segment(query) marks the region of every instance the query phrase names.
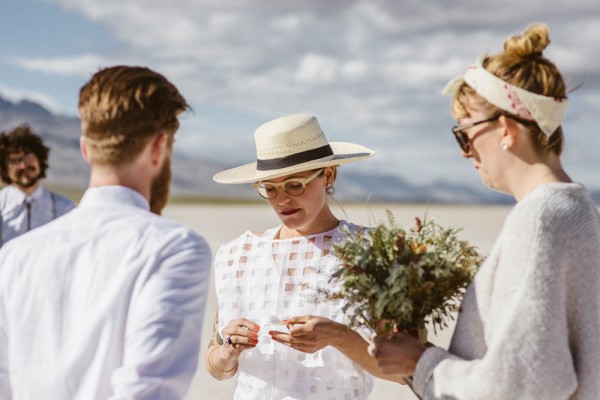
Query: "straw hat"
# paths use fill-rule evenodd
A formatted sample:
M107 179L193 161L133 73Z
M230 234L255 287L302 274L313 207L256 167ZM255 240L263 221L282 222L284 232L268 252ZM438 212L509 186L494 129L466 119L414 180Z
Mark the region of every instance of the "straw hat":
M364 159L376 154L373 150L356 144L343 142L328 142L316 118L306 114L295 114L282 117L268 122L257 128L254 134L258 161L220 172L213 176L213 180L220 183L231 184L248 183L276 178L299 172L348 163Z

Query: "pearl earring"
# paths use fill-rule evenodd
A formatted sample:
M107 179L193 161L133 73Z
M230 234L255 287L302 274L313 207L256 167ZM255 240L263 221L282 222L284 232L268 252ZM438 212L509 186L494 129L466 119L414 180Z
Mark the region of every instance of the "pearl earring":
M501 146L504 151L508 150L509 146L508 143L504 142L501 145Z
M331 183L327 183L326 186L326 191L325 189L326 194L330 195L334 195L335 193L335 189Z

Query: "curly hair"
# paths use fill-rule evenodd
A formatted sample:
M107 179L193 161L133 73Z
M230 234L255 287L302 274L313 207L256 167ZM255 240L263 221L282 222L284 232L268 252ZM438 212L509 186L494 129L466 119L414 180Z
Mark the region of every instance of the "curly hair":
M13 129L9 132L4 132L0 133L0 178L7 184L12 184L12 181L8 175L8 160L11 153L31 153L35 155L39 163L40 169L40 179L46 178L46 171L48 167L48 157L50 149L44 143L41 137L33 132L28 124L22 124Z

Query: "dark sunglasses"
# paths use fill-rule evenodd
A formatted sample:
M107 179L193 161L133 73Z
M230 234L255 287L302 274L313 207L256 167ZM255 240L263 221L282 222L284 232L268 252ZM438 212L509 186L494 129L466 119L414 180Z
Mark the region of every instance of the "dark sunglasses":
M496 120L502 115L497 116L478 121L459 125L456 125L451 128L451 130L461 149L465 153L470 153L470 141L468 136L465 131L477 125Z
M458 125L453 126L451 130L455 137L462 151L468 154L470 151L470 141L465 131L475 126L483 123L490 122L496 120L502 116L509 118L519 123L530 127L536 124L535 121L531 121L518 117L514 115L504 114L499 115L482 120L474 122Z

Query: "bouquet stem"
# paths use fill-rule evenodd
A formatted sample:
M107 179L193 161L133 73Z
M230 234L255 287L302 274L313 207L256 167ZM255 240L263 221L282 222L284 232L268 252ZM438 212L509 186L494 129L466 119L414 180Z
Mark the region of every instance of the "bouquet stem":
M411 328L406 330L409 334L419 339L419 341L423 344L427 343L428 339L428 332L425 326L424 321L420 321L417 326L416 328Z

